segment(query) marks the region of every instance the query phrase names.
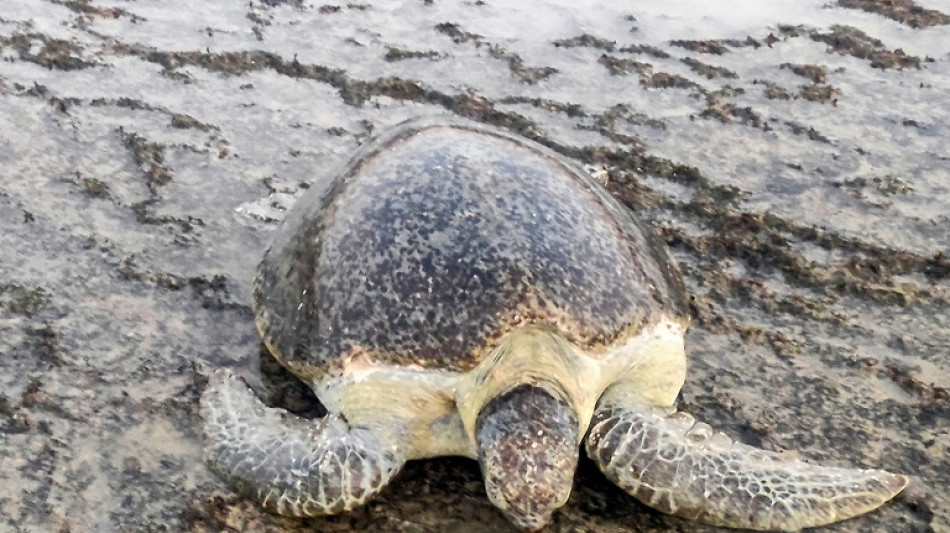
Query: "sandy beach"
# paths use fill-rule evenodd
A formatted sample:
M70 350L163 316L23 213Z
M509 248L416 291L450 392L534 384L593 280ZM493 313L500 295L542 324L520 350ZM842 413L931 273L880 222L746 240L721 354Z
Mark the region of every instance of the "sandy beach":
M302 520L267 515L213 474L202 461L197 399L213 368L232 367L256 386L267 402L313 417L322 413L312 394L262 352L249 303L255 269L284 213L305 190L376 133L411 117L443 114L466 118L533 139L593 171L609 192L653 224L680 264L691 298L690 369L679 407L743 442L823 464L884 469L913 477L903 495L873 513L816 531L832 533L950 533L950 96L950 2L849 0L758 3L672 0L646 6L621 1L515 3L429 0L340 4L283 1L0 0L0 532L513 532L486 498L477 463L458 457L414 462L368 507L342 516ZM662 515L631 499L583 458L571 498L546 532L637 533L726 531Z

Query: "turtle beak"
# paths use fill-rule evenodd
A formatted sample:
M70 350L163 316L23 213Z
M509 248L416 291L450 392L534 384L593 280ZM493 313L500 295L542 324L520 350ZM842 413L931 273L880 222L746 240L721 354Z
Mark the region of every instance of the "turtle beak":
M520 385L488 401L480 412L476 424L476 441L479 459L489 499L518 527L527 531L536 531L548 523L554 511L565 504L570 494L578 458L578 423L568 403L544 388L533 385Z

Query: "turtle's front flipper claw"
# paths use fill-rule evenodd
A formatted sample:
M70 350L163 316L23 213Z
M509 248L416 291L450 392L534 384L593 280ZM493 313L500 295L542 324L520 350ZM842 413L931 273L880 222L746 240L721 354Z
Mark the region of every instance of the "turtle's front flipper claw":
M378 492L399 470L404 462L401 443L384 441L386 437L393 441L393 435L381 435L368 428L350 427L339 417L331 415L316 421L302 419L283 410L265 407L247 386L226 370L218 370L211 378L200 402L206 442L205 458L214 470L260 500L267 509L280 514L299 516L325 515L349 510L362 504Z
M907 484L907 477L883 471L823 467L792 459L780 454L733 442L726 436L682 413L668 415L661 410L630 405L629 395L615 404L607 397L598 404L586 441L587 452L609 479L642 502L660 511L721 526L764 530L793 531L843 520L875 509L901 491Z

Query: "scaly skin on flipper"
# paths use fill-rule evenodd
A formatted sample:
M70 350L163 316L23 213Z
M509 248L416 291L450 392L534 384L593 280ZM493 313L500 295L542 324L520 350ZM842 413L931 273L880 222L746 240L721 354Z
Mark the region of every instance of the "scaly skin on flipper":
M285 515L304 516L331 514L349 510L363 504L385 486L405 463L400 442L389 442L369 428L350 427L338 416L330 415L320 420L305 420L280 409L265 407L247 386L225 369L214 373L200 401L206 441L205 459L217 472L257 498L269 510Z
M642 502L663 512L720 526L766 530L793 531L843 520L875 509L900 492L907 484L907 477L882 471L823 467L788 458L776 453L733 442L723 434L683 413L668 414L661 409L637 406L630 395L612 398L609 390L595 412L586 443L588 454L609 479Z

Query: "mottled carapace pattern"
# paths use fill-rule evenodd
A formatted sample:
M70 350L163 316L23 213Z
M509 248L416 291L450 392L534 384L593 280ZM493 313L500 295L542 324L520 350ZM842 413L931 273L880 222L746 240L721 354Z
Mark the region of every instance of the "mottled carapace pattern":
M684 291L672 260L656 236L580 171L537 144L481 127L427 120L407 123L359 153L343 174L315 185L309 195L300 199L263 260L255 293L259 327L273 350L293 370L316 378L345 355L366 354L381 362L462 371L471 369L502 334L527 322L551 325L581 346L596 347L636 332L663 310L668 315L685 316Z

